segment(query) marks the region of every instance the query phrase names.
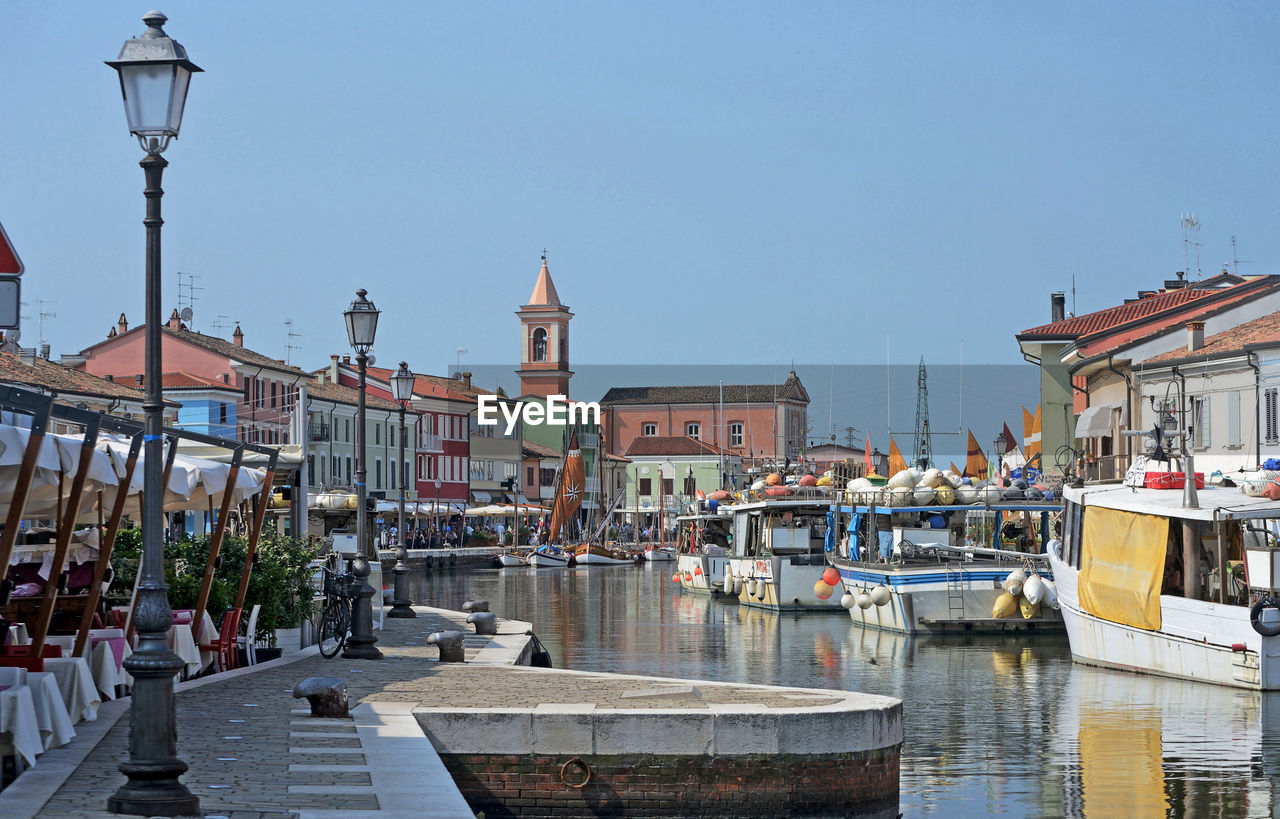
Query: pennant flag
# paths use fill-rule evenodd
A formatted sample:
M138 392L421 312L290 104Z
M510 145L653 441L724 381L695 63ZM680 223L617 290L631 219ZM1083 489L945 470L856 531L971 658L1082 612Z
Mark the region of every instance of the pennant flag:
M869 475L874 473L874 465L872 459L872 448L869 433L866 438L866 441L864 453L864 460L866 472Z
M1005 422L1003 428L1000 438L1001 442L1000 450L997 454L1002 456L1017 448L1016 439L1008 426L1007 422Z
M890 437L890 446L888 470L889 476L893 476L898 472L907 468L906 462L897 446L895 441Z
M1041 406L1037 404L1034 415L1023 408L1023 447L1027 460L1030 461L1041 452Z
M963 476L980 478L988 476L989 465L986 457L971 430L968 430L968 448L965 468Z

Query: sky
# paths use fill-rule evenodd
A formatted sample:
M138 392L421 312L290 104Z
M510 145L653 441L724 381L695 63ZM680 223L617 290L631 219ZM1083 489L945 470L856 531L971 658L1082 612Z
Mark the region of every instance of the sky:
M1049 320L1049 293L1061 290L1076 314L1109 307L1188 268L1207 277L1227 264L1254 275L1280 272L1277 118L1280 107L1280 6L1262 3L753 3L339 3L165 2L166 30L206 72L193 78L181 136L166 152L164 252L165 307L193 306L193 329L227 336L238 320L250 348L311 368L348 349L341 314L360 287L383 310L376 349L380 359L435 373L518 361L517 308L530 296L544 248L561 299L573 309L571 362L584 365L741 364L769 367L901 364L1021 364L1014 334ZM143 30L144 5L114 2L5 3L0 74L6 80L0 138L0 220L25 263L23 345L47 338L56 358L102 340L122 310L134 325L143 319L142 153L127 131L115 72L102 63ZM869 425L853 405L817 426ZM202 290L180 295L180 271ZM1184 231L1182 215L1194 213L1200 228Z

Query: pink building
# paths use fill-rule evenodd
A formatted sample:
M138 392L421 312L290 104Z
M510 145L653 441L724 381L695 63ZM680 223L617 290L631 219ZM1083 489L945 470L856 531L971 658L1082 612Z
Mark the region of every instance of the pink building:
M793 370L783 384L634 387L616 387L609 390L601 400L608 452L627 453L637 438L689 436L742 459L746 468L782 466L788 458L795 464L803 448L809 396Z

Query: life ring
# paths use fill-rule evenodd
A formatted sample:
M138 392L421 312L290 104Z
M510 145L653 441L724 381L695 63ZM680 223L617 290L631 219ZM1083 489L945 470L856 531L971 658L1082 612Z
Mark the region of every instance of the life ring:
M1250 608L1250 618L1253 629L1259 634L1265 637L1271 637L1280 635L1280 623L1265 625L1261 622L1261 614L1264 609L1269 608L1280 609L1280 600L1265 597L1260 599Z

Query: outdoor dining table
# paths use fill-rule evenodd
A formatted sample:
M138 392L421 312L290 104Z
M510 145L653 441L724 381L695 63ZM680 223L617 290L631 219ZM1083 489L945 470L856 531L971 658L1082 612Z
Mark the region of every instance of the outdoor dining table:
M65 705L73 723L82 720L96 721L97 710L101 703L88 662L84 657L44 658L44 668L55 675Z
M113 699L117 696L117 686L127 685L127 675L122 666L123 660L132 653L122 629L98 629L89 631L89 662L95 683L99 691L107 701Z
M5 637L4 644L9 645L28 645L31 643L27 627L25 623L20 622L13 623L9 626L7 635Z
M28 674L28 686L31 690L37 724L42 738L43 750L62 746L71 740L76 734L54 672L45 672L32 672Z
M190 610L175 610L174 615L175 622L166 634L166 640L169 647L185 664L180 678L187 679L195 676L214 659L214 652L200 650L194 623L189 618ZM201 621L202 634L216 634L212 619L206 610ZM132 678L125 672L126 681L132 686Z
M31 688L26 685L19 685L0 690L0 756L18 755L28 766L34 765L37 756L44 751Z

